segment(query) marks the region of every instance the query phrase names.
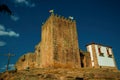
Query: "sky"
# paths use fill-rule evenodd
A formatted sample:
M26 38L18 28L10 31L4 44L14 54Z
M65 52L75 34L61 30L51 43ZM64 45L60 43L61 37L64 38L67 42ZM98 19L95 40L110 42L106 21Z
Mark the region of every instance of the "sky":
M2 4L6 4L10 9L13 13L13 15L11 16L7 14L1 13L0 14L0 71L4 71L7 63L8 57L3 55L8 53L15 54L15 56L12 56L10 60L10 67L8 68L13 68L13 66L16 62L20 56L28 52L34 52L35 46L36 45L40 42L41 38L41 27L42 25L50 15L49 10L53 9L54 10L54 14L59 14L57 15L65 16L67 19L69 16L73 16L76 21L78 37L79 41L79 48L83 50L87 50L86 49L85 45L91 42L94 42L106 45L112 46L112 47L117 65L120 70L120 60L119 55L120 57L120 51L119 47L120 43L120 30L120 0L0 0L0 5Z

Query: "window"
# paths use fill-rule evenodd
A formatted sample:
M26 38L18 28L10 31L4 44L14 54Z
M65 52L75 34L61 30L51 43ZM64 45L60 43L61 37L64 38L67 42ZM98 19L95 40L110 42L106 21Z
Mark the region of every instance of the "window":
M106 48L108 57L111 58L112 58L112 54L110 54L109 48Z
M109 48L105 48L107 49L107 55L110 55L109 50Z
M101 53L101 47L98 47L98 52Z
M101 52L101 48L102 47L98 46L98 50L99 56L104 56L104 53Z

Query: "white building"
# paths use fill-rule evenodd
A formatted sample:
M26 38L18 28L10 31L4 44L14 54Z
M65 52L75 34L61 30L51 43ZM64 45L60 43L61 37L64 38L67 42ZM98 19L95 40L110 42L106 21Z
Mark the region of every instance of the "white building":
M116 64L114 59L114 55L112 51L112 47L107 46L95 43L91 43L87 45L87 51L90 52L91 61L92 63L92 67L98 68L101 67L107 67L116 68Z

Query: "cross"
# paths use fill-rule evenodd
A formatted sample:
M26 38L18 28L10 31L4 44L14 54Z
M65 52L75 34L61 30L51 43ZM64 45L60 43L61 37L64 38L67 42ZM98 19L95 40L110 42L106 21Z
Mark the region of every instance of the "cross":
M7 53L9 54L4 54L4 56L8 56L8 61L6 67L6 71L8 71L9 64L10 62L10 58L11 56L15 56L15 54Z

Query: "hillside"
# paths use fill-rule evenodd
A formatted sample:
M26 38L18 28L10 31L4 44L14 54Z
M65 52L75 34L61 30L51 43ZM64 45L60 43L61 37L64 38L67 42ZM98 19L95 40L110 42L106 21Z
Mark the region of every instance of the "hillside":
M5 72L0 74L0 80L120 80L120 71L118 71L114 69L104 69L100 68L100 69L89 68L71 69L58 69L49 68L45 69L35 69L27 70L15 71L11 71Z

